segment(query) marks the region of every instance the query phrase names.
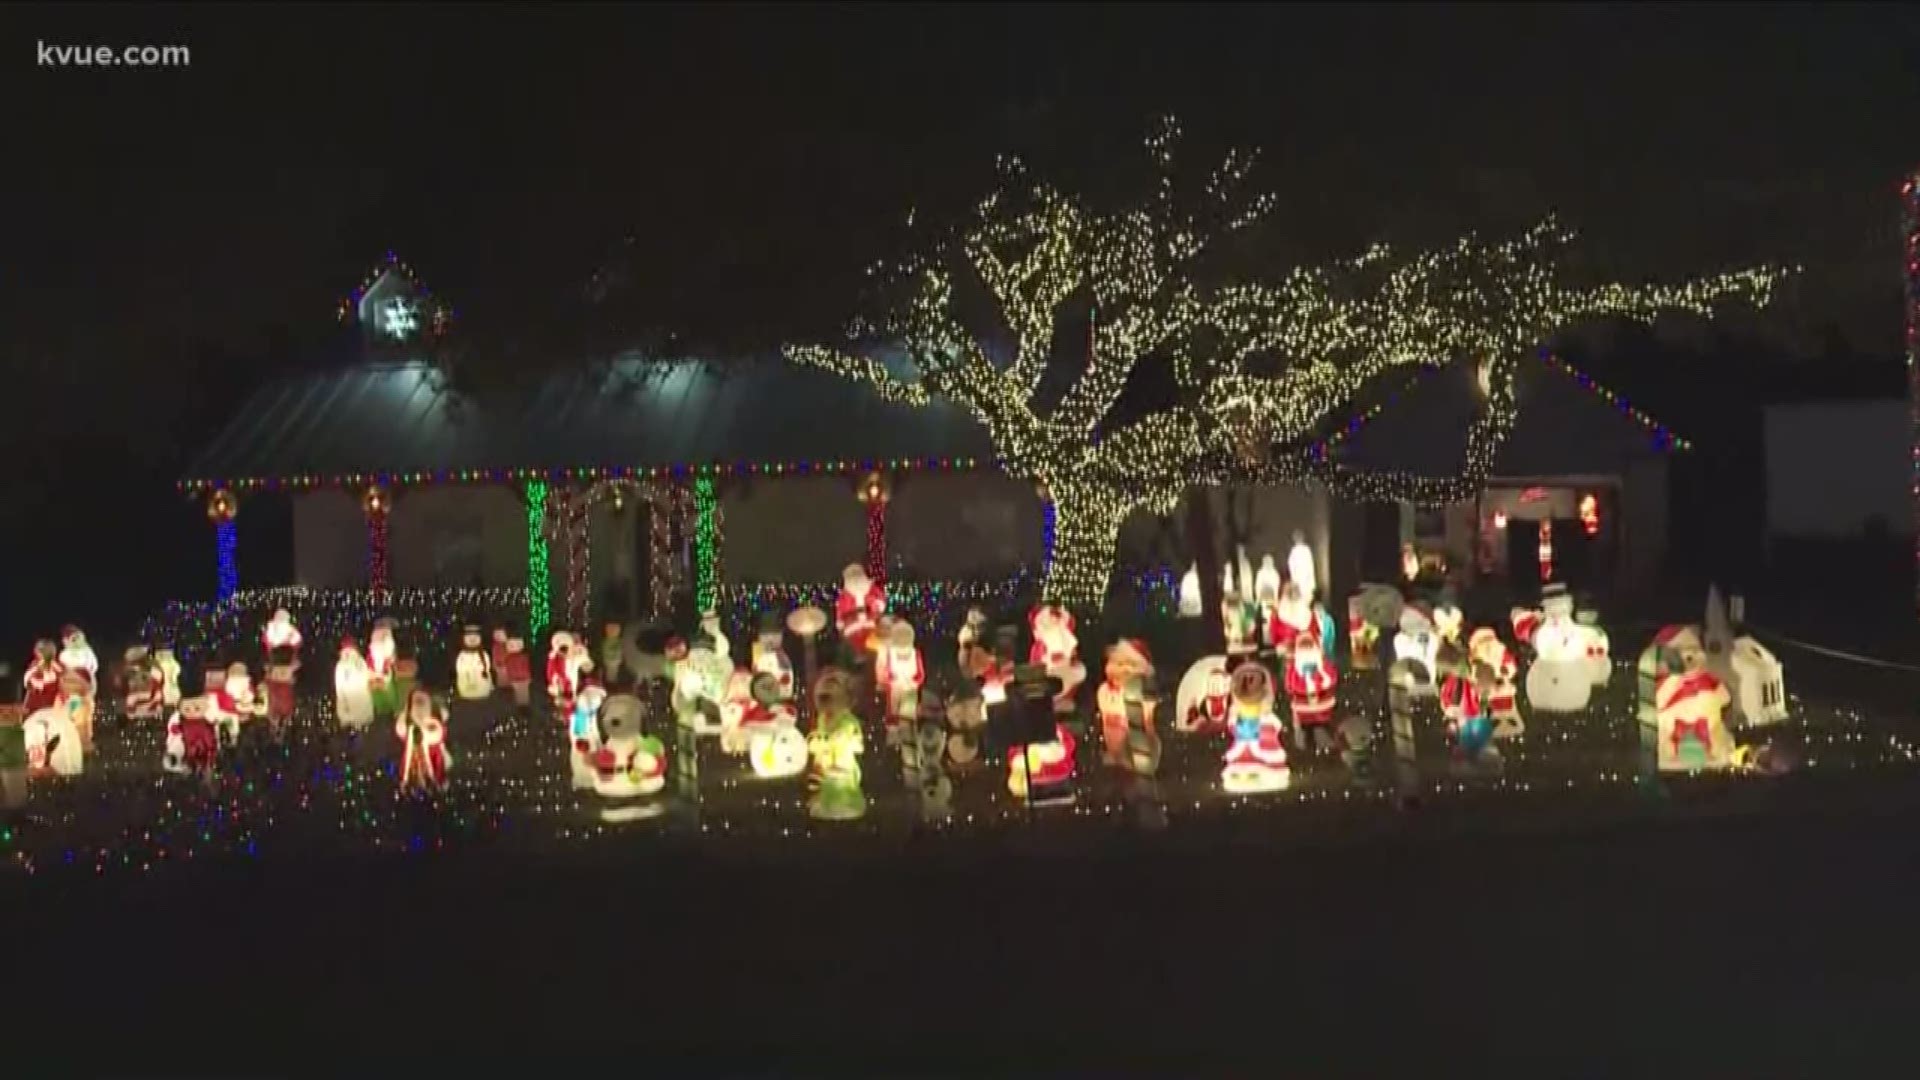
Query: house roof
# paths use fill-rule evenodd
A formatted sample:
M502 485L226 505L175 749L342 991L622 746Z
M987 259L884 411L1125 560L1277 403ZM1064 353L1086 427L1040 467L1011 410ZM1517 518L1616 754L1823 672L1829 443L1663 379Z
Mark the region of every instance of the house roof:
M842 471L849 468L970 466L994 456L986 433L969 415L942 401L918 408L888 402L862 385L825 371L764 358L732 364L624 359L596 368L555 373L514 402L479 401L448 388L436 369L424 362L363 365L288 378L259 390L193 462L184 485L190 490L456 479L493 480L528 474L579 471L661 473L679 468L753 470L776 466Z
M1631 461L1689 447L1683 439L1606 388L1550 356L1525 363L1515 378L1519 412L1514 428L1492 464L1495 476L1616 475ZM1481 408L1473 371L1463 366L1436 369L1365 424L1339 441L1335 456L1346 465L1432 477L1459 476L1464 464L1467 430Z

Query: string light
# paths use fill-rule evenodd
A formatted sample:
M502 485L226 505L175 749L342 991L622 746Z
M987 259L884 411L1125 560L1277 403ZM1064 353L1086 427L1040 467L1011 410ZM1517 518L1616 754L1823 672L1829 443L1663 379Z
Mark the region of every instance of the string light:
M1159 184L1140 204L1115 212L1098 211L1047 183L1028 180L1018 160L1002 159L1003 180L954 234L875 274L904 289L900 300L878 321L855 320L846 348L806 345L786 349L789 359L867 382L886 400L923 405L937 395L962 405L988 430L1008 474L1047 485L1057 506L1056 548L1045 585L1047 600L1092 609L1104 599L1123 519L1136 509L1170 514L1183 493L1198 484L1320 482L1347 499L1438 504L1460 501L1482 486L1494 455L1512 428L1516 360L1566 328L1605 317L1648 321L1668 310L1710 316L1723 302L1767 303L1786 270L1751 268L1670 286L1611 283L1586 287L1565 281L1559 257L1574 235L1551 219L1513 240L1491 244L1470 236L1447 248L1404 254L1380 244L1349 260L1296 270L1274 282L1204 286L1195 265L1214 243L1254 225L1276 204L1273 197L1243 192L1256 155L1235 151L1208 177L1197 209L1184 209L1174 195L1178 125L1168 119L1145 140ZM1468 429L1462 475L1447 479L1351 470L1309 440L1381 377L1396 369L1445 366L1459 360L1484 364L1482 415ZM1063 304L1089 294L1099 314L1086 369L1050 412L1035 404ZM1167 366L1184 404L1121 425L1108 417L1135 368L1149 359ZM996 362L956 309L955 276L976 278L994 299L1015 346L1009 362ZM914 372L904 378L856 350L876 338L903 345ZM1279 374L1255 374L1248 362L1277 353L1288 362Z
M887 579L887 515L891 494L886 478L880 472L871 472L864 477L857 488L856 495L865 508L866 528L865 569L871 581L884 589Z
M587 627L591 554L589 513L591 501L578 491L569 492L563 505L568 549L567 610L568 626L578 629Z
M711 476L702 476L695 480L693 491L695 510L695 600L697 609L702 612L709 610L717 599L715 589L719 579L717 562L720 543L718 528L715 483Z
M337 318L343 323L355 321L360 302L383 276L393 272L406 281L411 291L423 302L431 300L432 292L420 279L409 265L390 250L383 260L364 275L360 284L349 295L338 302L336 309ZM425 303L429 319L427 330L431 337L441 337L450 329L454 316L453 310L442 302Z
M674 557L672 538L673 517L677 502L672 488L656 484L648 486L650 594L651 616L656 619L665 618L670 612L671 598L678 585L678 561Z
M540 641L550 623L551 612L549 593L550 587L548 551L546 537L546 523L549 488L545 480L528 480L525 484L525 500L527 509L528 605L528 639L530 643Z
M213 492L207 503L207 516L215 528L217 581L216 586L216 599L224 600L234 595L238 589L237 552L237 533L236 522L238 507L237 499L229 490L222 488Z
M611 466L583 466L563 468L514 468L400 471L340 474L291 474L263 477L189 478L178 481L177 488L191 497L221 489L237 493L299 491L336 487L356 489L372 484L413 487L443 484L522 484L535 479L551 484L584 484L610 480L684 482L693 477L777 477L793 475L856 475L880 469L889 473L931 471L970 471L992 466L996 462L966 457L929 457L880 459Z
M369 487L363 498L363 509L366 516L368 532L368 578L370 591L384 593L389 588L389 537L390 497L384 488L375 485Z
M1905 247L1906 313L1906 347L1910 403L1910 494L1913 504L1916 531L1915 550L1916 590L1920 590L1920 169L1909 176L1902 188Z
M1633 407L1627 399L1616 394L1590 377L1551 353L1542 352L1539 357L1547 367L1569 378L1591 394L1615 409L1620 414L1629 418L1651 434L1653 448L1664 451L1687 451L1694 448L1690 441L1676 436L1671 429L1637 408Z

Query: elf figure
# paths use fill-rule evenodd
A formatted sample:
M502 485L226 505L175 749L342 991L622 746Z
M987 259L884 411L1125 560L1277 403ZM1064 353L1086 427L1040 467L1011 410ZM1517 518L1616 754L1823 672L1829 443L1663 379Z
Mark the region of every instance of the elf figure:
M876 670L876 680L886 691L886 717L889 723L914 719L917 714L919 693L925 681L925 670L921 652L915 645L915 634L912 626L900 619L889 629L887 646L880 655Z
M463 630L462 643L454 661L456 694L464 702L477 702L489 700L494 693L494 671L491 659L483 647L481 628L476 625L468 625Z
M402 759L399 785L402 790L438 791L445 786L451 761L446 745L446 720L429 692L417 689L411 693L404 713L396 720L395 731L402 744Z
M864 567L859 564L849 564L843 572L843 585L835 602L835 623L837 631L856 664L864 662L871 654L869 639L886 609L885 590L870 579Z
M1319 640L1311 634L1302 634L1296 639L1285 677L1285 685L1290 700L1296 736L1304 742L1310 739L1316 744L1333 741L1331 725L1336 701L1337 670L1321 653Z
M531 672L530 658L526 652L524 639L512 635L506 642L504 668L506 680L511 689L516 707L524 709L530 706Z
M367 659L370 673L369 688L377 716L393 716L399 711L398 689L395 684L396 674L397 648L392 620L383 618L375 622L369 639Z
M339 656L335 666L336 719L342 728L351 731L360 731L370 726L375 720L375 709L370 689L371 672L354 639L349 635L341 640Z
M54 641L43 639L36 643L33 656L25 672L23 709L29 715L59 703L61 678L64 671L58 659L58 646Z

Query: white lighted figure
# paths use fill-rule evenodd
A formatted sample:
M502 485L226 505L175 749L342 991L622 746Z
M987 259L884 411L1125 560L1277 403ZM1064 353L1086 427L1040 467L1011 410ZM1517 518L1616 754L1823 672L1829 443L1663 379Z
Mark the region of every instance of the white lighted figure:
M1254 577L1253 594L1256 603L1264 606L1278 603L1280 599L1282 580L1280 572L1272 555L1263 555L1259 568Z
M800 775L807 767L810 756L806 737L792 724L754 732L749 747L749 758L753 774L760 779L782 779Z
M470 624L464 628L461 645L454 662L456 695L462 700L470 702L490 700L495 690L493 666L479 626Z
M1402 545L1400 558L1402 575L1406 581L1411 582L1418 579L1420 571L1420 560L1414 545L1409 542Z
M1055 708L1058 713L1074 712L1076 694L1086 677L1086 668L1078 656L1078 640L1072 615L1063 607L1043 604L1034 608L1029 617L1033 638L1028 663L1043 665L1049 678L1060 680L1062 686L1055 698Z
M864 816L867 804L861 785L860 757L864 749L864 739L858 718L842 704L836 703L839 707L830 712L823 710L820 720L808 740L813 767L814 794L809 803L809 816L824 820L853 820Z
M981 736L988 723L984 696L963 689L946 704L946 722L950 733L946 741L947 759L955 771L962 774L970 772L980 763Z
M1527 673L1526 688L1528 703L1537 711L1555 713L1577 712L1588 707L1592 688L1592 672L1587 654L1588 634L1573 620L1573 602L1562 586L1549 585L1544 593L1540 619L1532 634L1535 659Z
M1240 588L1242 595L1251 598L1254 592L1255 580L1254 568L1250 561L1244 545L1236 545L1237 571Z
M1310 602L1316 598L1318 590L1316 566L1313 550L1306 544L1303 533L1295 531L1292 536L1292 543L1287 560L1287 569L1289 581L1298 587L1305 598Z
M1338 679L1338 672L1330 660L1322 654L1318 639L1314 635L1302 634L1296 641L1287 665L1285 684L1291 707L1296 732L1304 738L1309 736L1331 740Z
M876 681L885 689L887 697L886 716L890 721L916 719L920 692L925 682L925 670L921 652L915 645L915 635L912 626L900 619L891 626L887 643L880 656L876 670Z
M83 631L69 625L63 630L62 647L58 660L65 673L79 673L85 676L86 695L90 703L97 690L99 662Z
M1575 617L1576 624L1585 632L1585 651L1593 687L1602 690L1608 685L1612 672L1609 635L1598 625L1598 613L1591 610L1578 610Z
M784 648L784 635L778 623L762 628L751 647L751 666L754 673L767 675L773 679L781 700L792 700L795 692L794 671L792 663Z
M1154 671L1150 650L1145 642L1134 639L1122 639L1108 648L1103 679L1096 696L1106 760L1113 765L1124 762L1129 732L1128 689L1130 685L1139 685L1152 678ZM1151 733L1154 726L1154 702L1148 697L1141 701L1145 729Z
M1739 624L1744 614L1744 602L1736 596L1730 604L1724 604L1716 586L1709 593L1704 638L1708 668L1727 686L1732 697L1733 719L1739 724L1757 726L1780 722L1787 718L1783 668L1773 654L1754 638L1739 632Z
M396 341L406 341L419 329L419 314L416 306L409 298L395 297L385 301L379 308L379 330L386 336Z
M1230 590L1223 594L1221 612L1224 639L1229 656L1239 657L1256 652L1258 627L1254 609L1243 601L1237 593Z
M708 641L708 646L718 657L731 661L731 643L723 631L720 619L716 612L710 609L702 613L699 629Z
M781 727L797 727L798 715L792 702L781 697L774 676L737 670L730 680L721 709L722 722L721 745L723 751L732 754L750 753L757 738Z
M1273 609L1266 632L1266 639L1281 653L1286 653L1301 636L1318 635L1310 603L1297 585L1289 581L1281 591L1279 600Z
M1245 662L1232 673L1232 742L1224 758L1221 786L1231 794L1256 794L1285 790L1290 784L1290 770L1283 738L1283 725L1274 710L1276 695L1271 674L1256 662Z
M1394 640L1394 658L1414 662L1414 666L1409 669L1407 687L1414 697L1427 697L1437 693L1437 656L1439 639L1427 614L1416 606L1409 605L1401 610L1400 629Z
M163 679L162 700L165 707L170 708L176 707L182 698L179 680L181 673L181 666L171 647L163 645L155 650L153 656L154 667Z
M705 648L697 647L688 650L686 657L675 664L671 702L678 723L701 735L721 735L725 729L722 704L733 674L729 663Z
M80 775L84 768L84 742L74 717L83 704L76 699L71 698L64 703L39 710L29 715L24 722L23 729L29 775L35 777L57 776L72 777Z
M579 684L580 663L572 654L575 643L573 635L565 631L556 631L551 638L546 670L546 687L550 702L555 711L563 716L570 715Z
M849 564L842 572L842 586L835 603L835 627L843 641L856 657L864 657L869 651L869 640L886 608L885 589L870 579L864 567L859 564Z
M1182 618L1199 618L1203 612L1203 596L1197 566L1190 565L1189 569L1184 573L1179 583L1178 606L1178 615Z
M1232 594L1237 592L1232 563L1228 561L1223 567L1222 584L1223 593Z
M303 637L293 621L290 612L283 608L275 611L263 629L263 655L272 656L278 649L290 649L297 653L303 645Z
M1036 805L1047 803L1070 803L1075 799L1072 786L1075 770L1074 757L1077 745L1074 735L1063 725L1056 725L1054 742L1008 747L1008 790L1016 799L1027 800L1030 790L1039 793L1034 800Z
M123 712L128 719L156 719L164 713L164 677L152 660L146 647L134 646L125 651L125 696L123 702Z
M593 788L596 782L596 773L593 756L600 748L600 711L608 697L605 690L594 681L588 680L575 695L569 717L568 733L573 787L577 790Z
M445 717L429 692L417 689L411 693L405 709L395 722L395 733L401 744L400 789L407 790L437 791L445 786L453 760L447 748Z
M1486 667L1490 680L1485 696L1487 708L1495 726L1495 734L1500 737L1510 737L1523 733L1524 725L1517 703L1517 663L1511 651L1492 628L1484 627L1474 630L1468 639L1468 651L1471 661Z
M362 731L374 723L375 713L370 687L371 672L353 637L346 637L341 641L339 656L335 665L334 678L336 701L336 718L341 727L351 731Z
M610 823L628 822L657 816L665 809L655 796L664 788L668 754L662 741L642 732L645 706L638 698L623 694L607 698L599 717L599 731L594 738L598 748L591 754L592 789L602 801L599 817Z
M1658 762L1661 771L1691 771L1727 768L1732 762L1733 744L1722 717L1733 698L1722 682L1710 671L1700 669L1669 676L1660 683L1657 696Z
M1231 682L1228 657L1215 655L1203 657L1190 666L1181 679L1176 696L1175 730L1189 734L1213 734L1227 730L1232 713Z

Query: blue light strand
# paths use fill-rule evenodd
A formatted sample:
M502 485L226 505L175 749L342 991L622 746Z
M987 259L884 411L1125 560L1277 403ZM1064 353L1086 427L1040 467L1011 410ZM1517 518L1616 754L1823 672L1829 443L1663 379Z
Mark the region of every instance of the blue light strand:
M218 565L217 600L225 601L234 596L238 589L237 552L237 531L235 522L230 519L216 522L216 548Z

